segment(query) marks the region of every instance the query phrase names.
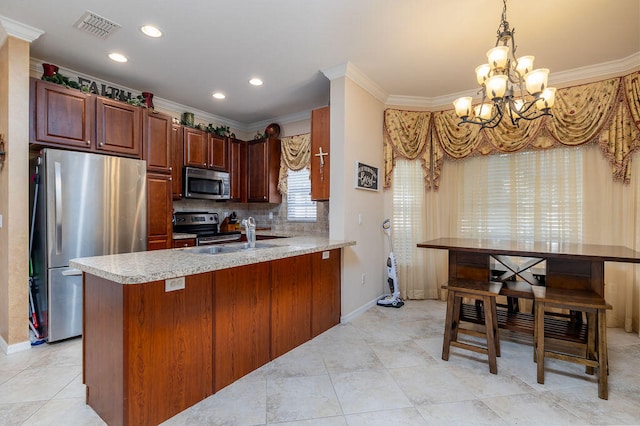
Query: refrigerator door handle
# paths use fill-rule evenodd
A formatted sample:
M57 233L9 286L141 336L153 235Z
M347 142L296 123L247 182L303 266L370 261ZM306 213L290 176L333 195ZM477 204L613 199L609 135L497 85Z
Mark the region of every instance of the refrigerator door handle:
M82 271L78 269L74 268L70 268L62 272L62 275L67 276L78 276L82 275Z
M61 254L62 250L62 190L61 186L62 182L61 177L61 166L59 162L54 162L54 179L55 201L54 199L55 207L55 240L56 254Z

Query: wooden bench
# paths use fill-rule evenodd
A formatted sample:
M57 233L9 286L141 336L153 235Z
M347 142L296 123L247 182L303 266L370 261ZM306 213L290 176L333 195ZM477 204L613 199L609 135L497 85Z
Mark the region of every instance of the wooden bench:
M608 399L608 363L606 329L606 310L612 308L602 297L592 290L572 290L541 287L534 288L535 304L535 324L534 339L535 355L537 362L537 382L544 385L544 367L545 357L586 365L588 374L593 374L595 368L598 373L598 394L601 399ZM545 349L545 338L552 338L557 337L547 332L547 323L553 320L545 310L550 307L579 311L587 313L587 338L582 342L581 353L576 354L554 350ZM581 328L586 325L580 324ZM569 325L569 321L564 321Z
M490 373L497 374L497 356L500 356L500 352L496 306L496 297L500 291L503 283L460 279L452 279L443 288L448 289L448 296L442 357L446 362L449 358L450 347L452 346L488 355ZM463 297L483 302L473 307L484 319L484 332L461 327L460 323L463 319L461 312ZM465 334L486 339L486 347L467 342L458 341L458 334Z

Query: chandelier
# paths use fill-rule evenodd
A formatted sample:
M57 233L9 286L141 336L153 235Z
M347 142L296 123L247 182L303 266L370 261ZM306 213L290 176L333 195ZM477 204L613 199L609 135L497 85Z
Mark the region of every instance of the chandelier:
M520 119L533 120L546 115L551 115L550 110L554 103L556 88L547 87L549 69L533 69L534 56L523 56L516 59L515 53L516 47L514 36L515 29L510 29L506 16L506 0L503 0L503 10L500 24L497 31L497 40L495 46L487 52L488 63L478 66L475 71L478 84L481 86L482 102L472 110L472 97L461 97L454 101L455 113L463 120L458 124L470 123L479 125L483 128L493 128L497 126L505 115L510 118L512 124L516 126Z

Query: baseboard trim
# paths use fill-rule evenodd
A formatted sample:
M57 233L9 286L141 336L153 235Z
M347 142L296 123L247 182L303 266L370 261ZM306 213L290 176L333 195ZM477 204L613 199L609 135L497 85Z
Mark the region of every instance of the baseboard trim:
M360 307L348 314L342 315L340 321L342 324L347 323L361 315L366 311L372 307L377 305L377 301L381 298L378 297L366 303Z
M8 355L11 354L24 351L31 349L31 345L30 341L21 342L16 344L10 345L7 344L3 337L0 336L0 350Z

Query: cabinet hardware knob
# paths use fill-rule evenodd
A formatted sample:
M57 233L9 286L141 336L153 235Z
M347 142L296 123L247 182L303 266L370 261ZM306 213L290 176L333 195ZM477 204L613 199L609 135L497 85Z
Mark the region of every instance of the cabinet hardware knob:
M90 139L89 141L88 139L86 142L87 145L90 145L91 143Z
M173 168L171 167L169 167L169 171L172 171Z
M100 142L99 145L100 146L102 146L100 147L104 146L104 142Z

